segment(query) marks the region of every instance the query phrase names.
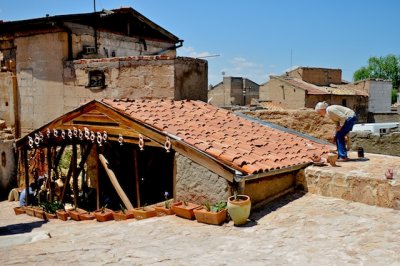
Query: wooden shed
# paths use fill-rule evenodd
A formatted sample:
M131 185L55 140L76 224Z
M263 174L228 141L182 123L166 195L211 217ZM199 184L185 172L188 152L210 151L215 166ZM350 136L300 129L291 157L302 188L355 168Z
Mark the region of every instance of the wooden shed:
M117 100L104 99L100 101L94 100L72 111L37 129L17 142L19 157L19 184L28 184L35 172L45 177L51 199L71 200L76 206L91 200L92 209L108 204L115 207L122 203L128 208L153 204L165 200L164 192L167 192L177 200L190 200L198 203L213 202L226 199L236 189L251 196L253 203L258 203L293 188L298 171L310 164L312 155L322 156L328 152L329 147L296 135L270 128L236 115L229 111L214 107L201 101L176 101L163 99ZM59 171L63 156L69 149L71 157L63 174ZM68 188L71 179L72 189ZM70 190L70 198L66 197Z

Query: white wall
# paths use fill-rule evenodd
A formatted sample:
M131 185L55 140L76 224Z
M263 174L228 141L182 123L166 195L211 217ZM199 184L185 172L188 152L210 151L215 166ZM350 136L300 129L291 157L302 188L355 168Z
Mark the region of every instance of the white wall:
M369 85L369 97L368 110L369 112L378 113L390 113L391 111L391 94L392 86L391 82L387 81L379 81L371 80Z

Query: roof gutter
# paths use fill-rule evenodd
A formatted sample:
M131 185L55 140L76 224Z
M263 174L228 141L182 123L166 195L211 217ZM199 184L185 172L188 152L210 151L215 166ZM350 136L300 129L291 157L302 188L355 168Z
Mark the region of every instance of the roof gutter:
M182 47L183 45L184 40L178 40L178 44L175 44L171 46L165 48L157 52L152 53L149 55L159 55L164 53L170 50L176 50L178 48Z
M244 181L248 181L261 178L287 173L299 170L304 168L312 164L311 162L307 162L307 163L298 164L293 166L283 168L266 172L255 174L245 176L235 175L235 181L238 182Z

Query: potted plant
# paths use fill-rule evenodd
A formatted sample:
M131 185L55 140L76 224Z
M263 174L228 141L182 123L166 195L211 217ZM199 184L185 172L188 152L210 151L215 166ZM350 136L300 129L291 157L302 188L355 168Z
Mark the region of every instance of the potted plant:
M223 201L211 205L207 202L202 208L194 210L194 214L197 221L203 223L216 225L220 225L225 222L227 214L227 208L226 210L227 203Z
M83 210L83 212L79 213L79 217L81 221L87 220L91 220L95 219L95 216L93 212Z
M46 218L44 209L40 206L37 206L33 207L34 212L34 216L38 218L43 219L45 220Z
M194 208L195 209L201 208L201 206L197 204L188 202L185 199L184 201L173 204L172 208L175 214L180 217L192 220L195 218L194 212Z
M230 217L233 221L235 226L236 225L242 225L246 223L249 216L250 215L251 205L250 197L246 195L238 195L235 191L234 195L228 198L227 207L228 212Z
M81 220L80 215L81 214L86 213L86 211L82 209L75 207L66 211L68 212L68 213L71 218L72 219L76 221L80 221Z
M169 193L166 191L164 194L165 200L163 204L161 205L157 205L156 204L155 209L157 213L157 216L173 215L174 213L173 209L170 207L172 207L171 204L173 200L172 199L168 199Z
M115 211L112 213L113 217L113 219L117 221L130 219L134 218L134 214L133 214L132 210L128 210L120 204L120 209L119 211Z
M139 220L153 217L157 216L157 213L154 208L145 206L142 207L133 209L132 212L133 213L135 218Z
M57 211L56 209L56 214L58 219L65 221L67 221L69 216L68 212L66 211L64 210L66 209L58 209Z
M54 202L46 202L41 205L45 212L46 219L55 219L57 218L56 211L64 208L62 203L56 201Z
M99 210L94 211L94 215L97 221L102 222L108 221L113 219L113 211L105 207L108 205L104 206Z

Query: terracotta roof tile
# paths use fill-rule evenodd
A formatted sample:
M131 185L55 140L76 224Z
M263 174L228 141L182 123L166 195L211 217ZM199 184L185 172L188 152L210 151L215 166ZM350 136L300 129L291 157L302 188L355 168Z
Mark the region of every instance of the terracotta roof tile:
M249 121L227 110L218 108L203 102L186 100L182 101L162 100L158 99L120 100L111 100L103 99L103 103L112 107L140 122L148 125L161 131L176 135L189 145L246 174L258 173L288 167L299 164L311 162L310 157L314 154L321 155L328 152L329 146L319 144L292 134L273 129L254 122Z

